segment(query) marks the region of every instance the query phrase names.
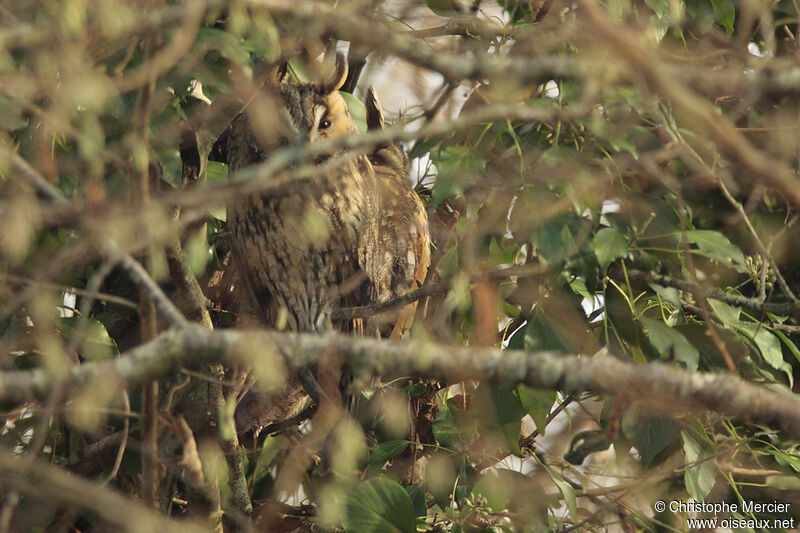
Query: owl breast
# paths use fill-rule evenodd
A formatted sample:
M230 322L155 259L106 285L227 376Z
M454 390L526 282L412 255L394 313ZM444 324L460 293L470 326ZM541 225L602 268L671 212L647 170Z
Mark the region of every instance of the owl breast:
M369 181L372 177L369 168L356 162L331 170L324 174L292 183L279 192L246 200L232 212L231 223L235 255L245 274L247 285L255 296L259 310L270 323L297 331L322 331L331 327L346 328L331 323L330 311L349 302L359 306L370 291L365 267L372 249L370 240L374 238L374 200Z

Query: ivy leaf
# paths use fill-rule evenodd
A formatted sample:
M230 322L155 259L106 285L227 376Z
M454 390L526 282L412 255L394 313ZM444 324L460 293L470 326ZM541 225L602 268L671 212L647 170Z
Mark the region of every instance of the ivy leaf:
M786 374L791 387L793 383L793 378L791 366L783 358L780 341L775 335L760 324L756 324L743 322L739 324L737 329L743 333L753 341L758 348L764 360L769 366Z
M424 2L428 8L436 14L443 17L452 17L459 14L459 12L456 8L457 4L456 0L424 0Z
M367 131L366 116L366 109L364 103L353 95L343 91L338 92L344 99L348 107L351 117L361 133L365 133Z
M281 435L270 435L265 438L262 448L257 459L253 475L255 483L264 478L269 472L273 465L273 461L276 459L280 452L286 449L290 444L287 438Z
M628 240L620 231L615 228L608 227L598 231L593 240L593 246L599 262L601 266L604 270L615 260L626 256L628 251Z
M384 464L391 459L400 454L408 447L410 441L404 440L393 440L378 444L370 454L367 469L368 474L373 474L381 470Z
M406 491L400 484L385 477L378 477L357 485L354 490L349 492L345 501L345 512L342 522L345 531L356 533L388 533L392 532L407 533L416 533L415 511L411 499Z
M514 392L513 388L509 386L487 385L481 384L476 390L473 397L473 405L477 416L484 426L498 428L505 437L508 446L512 453L518 455L522 453L519 447L519 436L521 420L525 413L519 398Z
M438 169L438 175L432 198L433 205L437 206L445 199L463 192L464 188L472 182L474 178L482 173L486 164L485 160L473 149L467 146L455 145L430 153L431 159Z
M557 398L557 393L553 390L542 390L529 387L519 384L518 389L519 399L524 409L531 417L534 421L539 434L544 436L547 422L547 418L553 405Z
M646 329L647 336L651 343L663 358L670 359L673 355L679 361L683 362L687 369L694 371L698 369L699 353L698 349L694 346L677 330L668 326L659 320L643 318L642 322Z
M575 492L571 484L551 468L544 466L544 467L561 494L567 506L568 512L570 517L577 517L577 502Z
M688 429L681 432L683 442L683 446L685 458L685 463L689 465L695 465L687 469L684 474L684 481L688 494L697 501L704 501L706 497L714 486L715 482L717 467L714 454L707 450L704 450L700 441L694 437Z
M117 345L113 338L112 339L108 333L104 324L94 318L88 318L78 350L79 355L87 360L95 360L108 358L119 353ZM69 317L60 319L59 326L59 331L66 340L72 340L77 324L80 319L77 317Z
M736 13L735 8L731 0L711 0L715 22L724 27L726 32L729 36L733 34Z
M458 450L463 449L463 439L453 413L453 408L449 403L445 403L439 410L433 424L432 428L433 436L440 445L446 448Z
M800 361L800 351L795 344L783 333L779 331L772 331L783 343L797 360Z
M709 304L719 319L727 326L736 330L751 340L756 345L764 360L769 366L786 374L790 384L794 382L791 367L784 359L779 338L762 325L750 322L744 322L740 320L741 310L736 307L714 299L708 299Z
M210 50L218 50L221 56L234 62L246 65L250 63L249 53L238 38L228 32L215 28L205 27L201 27L198 31L197 39L200 45Z
M229 171L228 169L228 165L224 163L215 161L208 161L206 169L206 176L208 181L215 182L223 182L227 179Z
M733 244L721 232L710 230L691 230L686 232L687 238L690 243L696 245L697 249L693 250L696 254L713 259L741 273L746 272L744 255L738 247Z
M419 517L423 517L427 516L427 505L425 496L426 492L425 482L419 482L406 486L406 490L412 502L414 508L415 516Z
M678 433L678 426L671 421L642 415L633 408L626 412L621 421L623 434L638 451L644 463L648 465L666 448L674 441Z
M741 311L740 309L718 300L712 299L708 299L708 302L714 312L720 320L727 326L735 328L741 323L739 319Z
M507 507L509 500L508 487L506 482L502 479L498 473L494 471L490 471L480 476L472 491L477 495L483 496L486 500L488 507L497 512L503 511Z

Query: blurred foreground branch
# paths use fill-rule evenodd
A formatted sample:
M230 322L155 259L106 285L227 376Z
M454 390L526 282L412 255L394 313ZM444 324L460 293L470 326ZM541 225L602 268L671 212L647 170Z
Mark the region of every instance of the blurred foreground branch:
M707 410L783 429L791 438L800 439L800 399L792 395L745 382L732 375L693 373L660 363L641 365L626 362L611 356L570 356L548 351L532 352L486 348L447 346L420 342L396 343L336 334L318 335L254 331L210 331L194 324L184 328L168 330L149 342L127 352L117 359L73 367L68 384L74 388L98 379L121 377L131 385L162 376L181 367L200 368L211 362L250 363L253 359L273 350L281 353L293 367L307 367L334 353L349 367L368 370L384 377L413 374L428 377L446 378L452 382L477 378L499 384L523 383L535 387L573 392L586 391L610 394L664 415L678 413L681 405L687 410ZM17 371L0 374L0 398L21 400L45 397L59 378L39 369L28 371Z
M8 448L0 448L0 470L3 474L0 486L6 489L15 489L25 494L91 511L109 523L118 526L118 531L148 531L194 533L208 530L189 521L174 522L152 511L113 490L73 474L68 473L58 467L35 460L21 460Z

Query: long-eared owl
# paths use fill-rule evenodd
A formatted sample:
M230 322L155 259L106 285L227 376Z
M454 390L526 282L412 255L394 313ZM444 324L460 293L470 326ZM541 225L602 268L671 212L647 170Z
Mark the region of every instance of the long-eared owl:
M379 265L384 269L378 277L379 299L383 300L399 296L420 287L425 279L430 262L430 241L428 217L422 201L409 185L409 161L402 147L398 144L378 145L368 156L377 177L381 215L378 234L378 246L387 259ZM389 314L380 321L382 335L397 338L410 328L416 312L417 301L402 308L399 312ZM375 91L369 88L365 99L367 130L379 130L385 127L384 114Z
M317 157L310 171L241 201L229 208L228 218L232 233L232 247L235 260L260 315L273 325L299 331L351 330L352 322L335 323L330 316L335 308L374 303L414 289L424 280L430 258L427 219L423 205L408 183L408 162L399 145L378 146L371 154L338 158L327 156ZM274 148L298 142L314 142L357 133L357 128L349 113L345 100L338 91L346 79L347 66L343 56L337 55L335 72L319 83L300 84L281 76L273 88L285 120L275 120L278 130L266 142L255 134L258 130L247 110L233 121L227 151L231 172L262 162ZM368 329L396 337L409 328L416 304L389 315L391 321L369 320ZM367 97L367 113L370 129L383 128L383 114L372 90Z

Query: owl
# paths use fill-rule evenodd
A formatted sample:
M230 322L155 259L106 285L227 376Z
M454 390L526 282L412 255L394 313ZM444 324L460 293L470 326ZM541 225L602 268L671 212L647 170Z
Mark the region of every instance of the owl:
M365 155L328 164L301 177L295 177L277 189L249 197L229 208L228 219L231 228L233 256L260 316L275 327L304 332L350 329L350 324L333 322L331 314L334 309L354 305L366 305L378 299L378 288L374 282L383 257L378 254L379 198L374 168ZM281 76L275 88L286 118L281 125L285 131L273 136L274 146L264 146L256 136L246 112L234 120L229 134L227 151L230 170L234 171L261 162L273 148L291 143L312 143L335 137L357 133L357 128L338 89L346 80L347 66L343 56L338 55L334 72L329 78L318 83L300 84Z
M409 183L410 164L401 145L394 143L378 146L368 155L377 179L381 215L378 230L378 248L385 258L380 264L381 270L377 280L379 299L384 300L402 295L420 287L425 279L430 262L430 238L428 218L424 205ZM416 312L417 301L402 308L397 312L378 317L379 329L384 337L398 338L410 328ZM365 97L366 118L368 130L379 130L385 127L384 113L375 92L371 87Z
M310 168L264 193L256 193L228 207L232 255L260 319L277 328L301 332L345 331L398 338L411 326L417 304L367 320L335 320L332 312L338 308L367 305L398 296L419 286L424 279L430 259L427 217L423 205L408 182L408 161L400 145L377 146L371 153L337 158L335 153L317 157ZM347 76L347 62L338 54L333 74L318 83L298 83L279 75L272 90L279 104L271 129L265 132L262 124L250 122L258 115L245 112L233 120L227 142L227 158L231 172L262 162L273 149L293 143L314 143L359 132L339 91ZM264 404L250 396L237 411L237 425L251 426L253 418L263 425ZM373 91L369 91L366 103L369 128L384 128L383 113ZM302 386L317 400L313 375L301 374ZM292 393L298 389L290 383Z

